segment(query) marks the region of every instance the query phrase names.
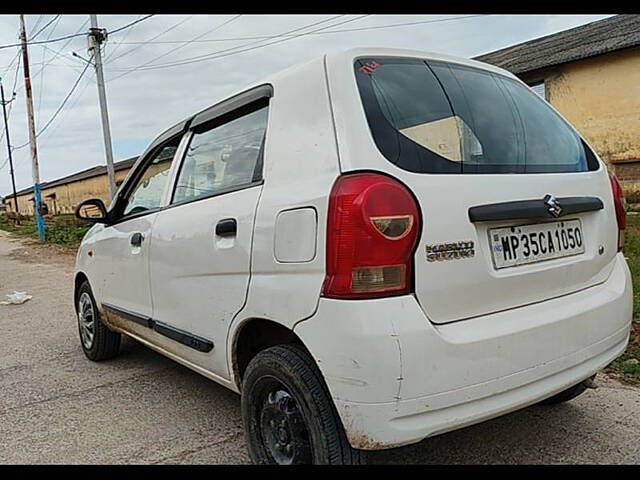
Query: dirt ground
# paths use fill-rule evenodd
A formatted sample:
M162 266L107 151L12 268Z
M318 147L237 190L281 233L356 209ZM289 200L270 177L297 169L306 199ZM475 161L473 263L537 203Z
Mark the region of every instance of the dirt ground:
M62 264L73 266L76 256L76 249L72 247L67 247L60 245L54 245L47 243L43 243L36 240L20 238L6 234L15 248L9 253L10 257L24 262L33 263Z
M40 244L0 232L0 299L16 290L33 294L33 299L21 305L0 307L0 463L129 464L192 464L211 463L226 464L249 463L241 422L239 397L230 391L133 341L124 340L120 357L107 362L93 363L85 358L80 347L71 296L75 252L71 249ZM591 390L569 403L551 407L533 406L496 419L432 438L411 446L375 453L369 457L372 464L436 463L441 464L640 463L640 389L601 374L597 378L598 390Z

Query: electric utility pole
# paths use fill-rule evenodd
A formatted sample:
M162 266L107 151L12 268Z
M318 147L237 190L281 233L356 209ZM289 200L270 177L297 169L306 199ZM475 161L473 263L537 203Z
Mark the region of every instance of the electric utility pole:
M20 221L18 202L16 190L12 156L12 152L10 142L8 121L6 109L6 105L7 105L15 99L15 92L13 92L11 100L5 101L3 84L1 76L0 79L0 90L2 107L5 126L5 133L8 152L8 159L10 168L10 172L12 184L15 209L17 216L16 221L19 225Z
M43 217L41 213L41 207L42 203L41 198L39 169L37 151L34 114L33 107L32 93L28 55L26 28L25 29L24 15L20 14L21 33L20 33L23 57L23 67L25 83L25 88L28 118L30 143L32 162L32 171L34 187L35 209L35 216L38 233L40 241L45 241L45 226Z
M111 137L108 114L103 72L100 46L102 42L106 40L106 31L97 27L97 15L90 15L91 27L89 37L89 51L93 50L95 61L94 65L96 71L103 132L110 194L113 200L116 192L116 188Z
M13 92L12 99L8 101L5 101L3 84L2 82L2 78L0 78L0 90L2 107L5 126L5 133L8 152L8 159L10 168L10 172L12 184L13 194L15 209L17 216L16 220L19 225L19 210L16 190L12 156L12 151L11 149L9 132L8 121L6 110L6 106L15 99L15 92Z

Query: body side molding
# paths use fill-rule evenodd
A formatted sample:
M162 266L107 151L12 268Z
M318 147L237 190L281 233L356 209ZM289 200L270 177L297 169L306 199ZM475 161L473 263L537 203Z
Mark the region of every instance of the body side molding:
M215 347L212 341L183 330L178 329L168 324L162 322L156 321L151 318L144 316L135 313L103 302L102 306L111 313L125 319L152 329L158 333L182 344L204 353L211 351Z

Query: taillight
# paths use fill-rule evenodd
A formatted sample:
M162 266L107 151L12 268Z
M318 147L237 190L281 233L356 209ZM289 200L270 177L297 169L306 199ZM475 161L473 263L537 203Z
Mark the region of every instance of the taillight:
M613 196L618 229L618 251L621 251L624 245L624 230L626 226L626 216L625 201L623 191L617 179L614 174L610 173L609 175Z
M380 174L360 173L340 176L332 188L329 201L327 232L326 278L323 287L323 296L335 298L370 298L404 294L412 291L412 261L420 224L418 207L413 197L404 185L393 179Z

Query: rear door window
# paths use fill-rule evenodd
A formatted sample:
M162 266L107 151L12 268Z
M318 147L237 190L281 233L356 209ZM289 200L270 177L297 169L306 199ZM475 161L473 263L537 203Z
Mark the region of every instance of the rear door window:
M505 76L482 70L453 64L402 58L370 58L355 61L356 79L370 129L377 147L389 161L406 170L421 173L531 173L576 172L598 169L596 158L574 130L541 99L521 84Z
M178 203L218 194L249 186L261 179L261 166L262 146L265 136L268 112L268 107L264 107L223 124L204 128L196 131L189 145L179 174L174 193L172 203Z

